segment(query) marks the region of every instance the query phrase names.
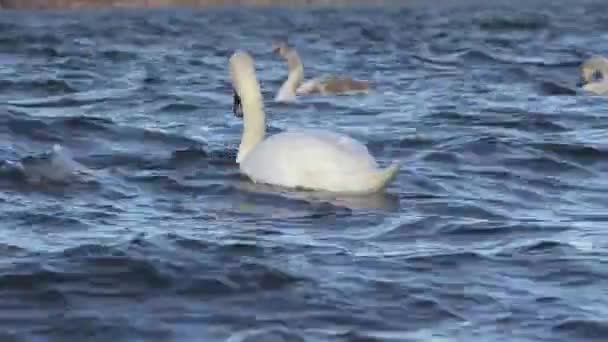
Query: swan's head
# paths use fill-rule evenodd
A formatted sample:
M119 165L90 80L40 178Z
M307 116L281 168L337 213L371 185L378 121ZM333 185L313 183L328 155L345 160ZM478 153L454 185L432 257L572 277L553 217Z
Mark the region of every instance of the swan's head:
M233 114L238 117L243 117L243 107L262 109L263 104L261 92L259 84L255 75L255 71L253 59L247 52L241 51L236 51L230 58L229 62L232 85L234 93L233 96Z
M577 86L584 87L590 85L604 82L608 82L608 59L600 56L594 56L585 61L582 65L580 71L580 80Z

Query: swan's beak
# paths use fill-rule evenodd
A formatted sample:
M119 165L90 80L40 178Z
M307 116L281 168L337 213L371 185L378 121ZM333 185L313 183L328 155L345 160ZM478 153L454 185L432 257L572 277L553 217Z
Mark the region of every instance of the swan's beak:
M233 114L237 117L241 118L243 117L242 106L240 97L236 91L234 91L233 104Z

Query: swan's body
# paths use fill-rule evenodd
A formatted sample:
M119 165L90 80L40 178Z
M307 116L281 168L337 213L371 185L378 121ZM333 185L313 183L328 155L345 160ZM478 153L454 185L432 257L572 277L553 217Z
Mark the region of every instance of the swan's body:
M581 76L580 86L586 91L599 95L608 95L608 59L600 56L594 56L585 61L582 65L580 70Z
M245 52L236 52L230 59L230 70L235 93L235 105L243 104L244 130L237 158L241 172L255 182L276 185L291 188L300 188L350 194L368 194L383 190L395 177L399 170L398 163L384 169L379 169L374 159L370 154L366 146L347 136L328 131L315 130L287 131L265 138L265 116L260 89L256 77L252 58Z
M273 51L279 55L286 61L288 68L288 76L277 93L274 101L281 102L293 101L297 95L304 95L317 93L323 95L348 94L367 92L369 91L369 81L356 80L349 77L340 77L333 75L328 75L324 77L319 77L304 81L303 65L297 51L293 48L288 46L286 42L273 43Z

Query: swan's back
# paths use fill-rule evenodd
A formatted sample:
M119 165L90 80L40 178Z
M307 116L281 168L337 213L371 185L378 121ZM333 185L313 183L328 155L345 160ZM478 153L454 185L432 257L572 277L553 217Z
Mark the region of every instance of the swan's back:
M321 130L293 130L277 136L277 140L285 144L285 140L289 139L288 141L289 148L300 151L305 155L318 161L322 159L329 161L331 157L336 158L334 161L340 162L342 166L349 166L349 164L354 163L353 167L359 169L364 167L377 168L376 162L369 152L366 146L348 136L329 131Z
M254 180L260 182L278 184L291 187L306 187L310 184L329 190L337 190L355 186L378 172L376 162L364 145L347 136L327 131L313 130L303 130L301 131L289 131L271 136L257 146L241 163L242 169Z

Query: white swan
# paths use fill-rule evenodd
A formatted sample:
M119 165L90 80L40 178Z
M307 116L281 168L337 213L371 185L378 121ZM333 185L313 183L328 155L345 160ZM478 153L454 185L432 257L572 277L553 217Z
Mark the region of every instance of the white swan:
M288 68L288 76L280 88L275 97L275 102L284 102L293 101L297 95L318 93L322 95L341 94L350 94L366 92L369 90L369 82L365 81L355 80L349 77L338 77L334 75L329 75L325 77L314 78L304 82L304 76L303 65L299 56L296 50L288 45L285 41L273 42L272 50L286 61Z
M608 59L601 56L593 56L583 63L580 69L581 78L578 85L587 91L599 95L608 95Z
M229 58L230 74L234 91L234 102L233 111L236 116L243 117L244 125L241 141L236 160L242 173L249 177L253 182L275 185L290 188L299 188L347 194L368 194L381 191L394 179L399 170L399 164L395 163L388 168L380 169L366 147L349 137L328 131L316 130L288 131L273 135L265 139L265 115L261 91L255 72L253 59L247 52L237 51Z

